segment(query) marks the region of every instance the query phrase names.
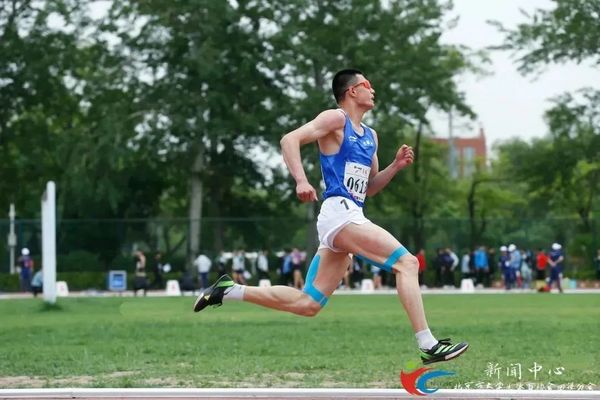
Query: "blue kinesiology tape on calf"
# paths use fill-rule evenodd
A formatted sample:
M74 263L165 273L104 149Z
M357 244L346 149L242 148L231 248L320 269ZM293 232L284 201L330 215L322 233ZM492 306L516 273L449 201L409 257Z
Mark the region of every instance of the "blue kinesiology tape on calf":
M307 274L305 286L303 291L311 297L314 301L318 303L323 307L327 304L328 298L320 291L313 285L314 280L316 277L319 268L320 260L320 255L315 255L311 263Z

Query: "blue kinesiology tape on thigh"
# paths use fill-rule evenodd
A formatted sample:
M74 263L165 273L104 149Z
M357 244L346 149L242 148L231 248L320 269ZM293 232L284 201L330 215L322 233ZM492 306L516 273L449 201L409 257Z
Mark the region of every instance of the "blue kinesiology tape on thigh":
M408 250L402 245L392 252L392 253L383 264L373 261L368 258L358 254L355 254L355 256L370 264L380 268L388 272L391 272L393 266L399 258L406 254L409 254Z
M311 297L314 301L318 303L323 307L327 304L328 298L320 291L313 285L314 280L316 277L319 267L320 259L320 255L315 255L311 263L307 274L306 281L303 291Z

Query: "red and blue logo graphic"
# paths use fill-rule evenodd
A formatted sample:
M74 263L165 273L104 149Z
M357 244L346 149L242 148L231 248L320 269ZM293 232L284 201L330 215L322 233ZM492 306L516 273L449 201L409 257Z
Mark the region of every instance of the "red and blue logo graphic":
M442 370L436 370L432 368L421 367L411 372L400 371L400 378L402 385L407 392L413 395L422 396L434 393L439 389L437 388L427 388L427 382L432 379L444 376L451 376L456 374L453 372Z

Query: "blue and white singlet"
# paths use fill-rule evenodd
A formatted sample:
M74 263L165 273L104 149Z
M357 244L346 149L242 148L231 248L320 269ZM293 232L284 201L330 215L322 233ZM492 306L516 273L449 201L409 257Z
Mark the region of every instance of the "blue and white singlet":
M331 155L320 154L321 170L326 189L323 195L324 199L335 196L341 196L350 199L360 207L364 206L373 156L376 151L375 139L370 128L363 124L364 133L360 134L355 131L349 116L345 113L344 135L338 153Z

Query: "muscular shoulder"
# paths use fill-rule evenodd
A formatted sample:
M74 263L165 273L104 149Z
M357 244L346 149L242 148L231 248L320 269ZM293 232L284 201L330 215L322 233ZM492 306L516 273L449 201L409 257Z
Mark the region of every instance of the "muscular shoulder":
M313 122L319 130L329 131L329 132L338 130L343 128L345 123L345 114L338 109L330 109L322 112L313 120Z
M371 131L373 135L375 142L378 143L378 137L377 133L374 129L370 128Z
M376 148L380 147L379 146L378 140L378 136L376 131L374 129L370 128L371 131L375 142Z

